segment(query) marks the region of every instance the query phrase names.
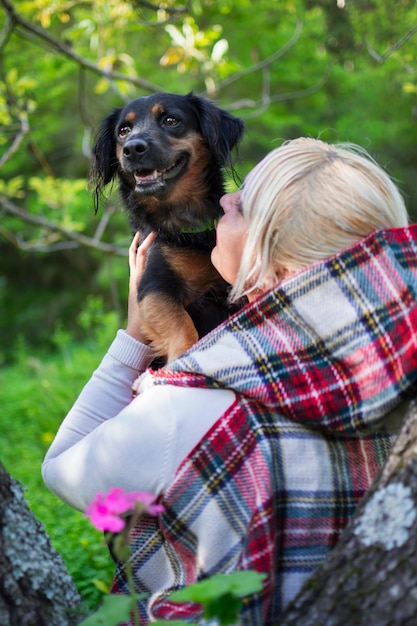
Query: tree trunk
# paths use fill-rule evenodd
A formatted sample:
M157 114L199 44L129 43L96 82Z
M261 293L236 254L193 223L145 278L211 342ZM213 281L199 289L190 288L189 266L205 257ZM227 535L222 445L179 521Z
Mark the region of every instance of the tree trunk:
M295 600L283 614L278 626L415 626L417 622L417 405L414 401L408 410L404 425L384 470L367 495L363 498L340 540L327 559L309 579Z
M31 513L24 498L22 486L8 475L0 463L0 626L72 626L80 622L82 617L86 615L86 610L60 555L54 550L43 526Z

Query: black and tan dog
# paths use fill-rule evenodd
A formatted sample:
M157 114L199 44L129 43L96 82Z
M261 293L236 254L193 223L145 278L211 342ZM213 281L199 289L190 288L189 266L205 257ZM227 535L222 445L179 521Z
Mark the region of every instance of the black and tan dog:
M160 93L136 99L123 108L118 108L104 120L93 148L92 176L97 202L104 187L118 177L121 196L128 213L132 230L140 230L142 240L152 231L159 233L149 251L145 270L138 289L138 303L146 332L156 353L171 361L188 348L202 335L219 323L229 314L226 286L210 262L210 253L215 243L215 224L222 212L219 199L223 193L223 167L232 166L231 153L242 137L244 128L243 122L206 99L189 94L184 96L167 93Z

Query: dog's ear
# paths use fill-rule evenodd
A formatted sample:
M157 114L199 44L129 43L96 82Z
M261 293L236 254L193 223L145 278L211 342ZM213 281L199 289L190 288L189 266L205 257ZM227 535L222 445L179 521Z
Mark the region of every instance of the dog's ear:
M90 184L94 189L95 207L97 211L101 193L105 186L113 180L117 172L118 166L118 161L116 153L116 140L115 129L122 107L119 107L103 120L95 140L92 150L90 173Z
M220 108L208 99L196 96L191 93L187 95L187 97L195 109L199 118L202 134L220 166L232 165L231 156L231 151L237 146L243 135L244 131L244 122L239 118L232 115L225 110Z

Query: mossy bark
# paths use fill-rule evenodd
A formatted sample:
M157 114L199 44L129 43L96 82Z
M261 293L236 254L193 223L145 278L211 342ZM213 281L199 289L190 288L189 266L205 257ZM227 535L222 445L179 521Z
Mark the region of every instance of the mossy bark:
M60 555L55 551L43 526L32 514L24 498L22 486L13 479L0 463L0 626L72 626L79 623L86 614L86 610L80 597Z
M403 428L389 459L381 475L361 503L338 543L327 559L309 579L294 602L287 609L277 626L414 626L417 622L417 404L411 403Z

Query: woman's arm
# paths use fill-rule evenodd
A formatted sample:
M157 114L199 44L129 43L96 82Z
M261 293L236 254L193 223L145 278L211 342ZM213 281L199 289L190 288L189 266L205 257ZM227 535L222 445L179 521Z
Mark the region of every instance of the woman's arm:
M154 355L151 349L146 344L146 339L143 335L137 302L137 287L145 267L147 252L156 235L152 232L139 247L140 234L136 233L129 249L129 270L130 274L129 285L128 316L126 331L119 330L107 354L84 388L62 424L46 456L44 467L48 467L51 458L55 458L78 442L107 420L117 415L129 404L132 393L132 383L150 364Z
M103 422L113 417L129 404L132 394L132 384L139 374L147 368L153 356L152 352L148 347L138 342L121 330L119 330L114 341L99 366L83 389L61 426L55 439L48 453L47 458L52 453L59 454L61 450L69 447L81 437L86 435Z
M90 416L89 410L80 421L74 412L70 412L59 430L42 466L43 478L50 489L67 504L83 511L99 491L105 493L112 487L120 487L127 491L148 491L158 495L164 492L171 482L178 467L205 433L234 402L234 393L226 390L200 389L158 385L147 389L112 418L103 421ZM86 424L92 429L86 433Z
M132 383L150 364L154 355L151 349L146 345L142 330L138 307L136 301L137 287L146 262L146 254L156 234L151 233L139 248L139 232L134 237L129 250L129 267L130 273L128 311L128 318L126 331L119 330L116 337L100 365L84 388L60 429L59 434L59 440L62 448L67 448L77 439L79 435L84 436L96 428L99 424L116 415L129 404L132 394ZM53 453L59 453L56 440L52 445Z

